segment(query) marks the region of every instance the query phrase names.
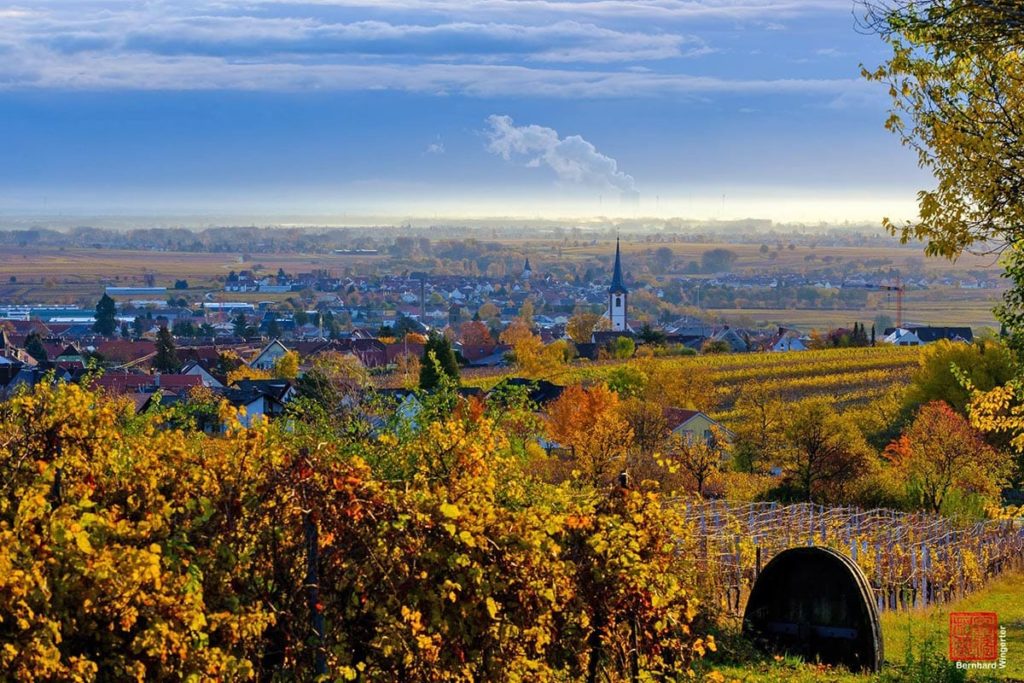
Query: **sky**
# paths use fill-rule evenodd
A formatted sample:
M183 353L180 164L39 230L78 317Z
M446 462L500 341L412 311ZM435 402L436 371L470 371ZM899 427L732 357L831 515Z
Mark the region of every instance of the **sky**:
M875 67L887 56L880 38L857 31L853 0L23 0L12 5L0 0L0 215L181 214L424 216L769 218L779 221L865 221L914 216L915 192L931 184L912 154L883 128L888 106L885 88L860 77L861 65Z

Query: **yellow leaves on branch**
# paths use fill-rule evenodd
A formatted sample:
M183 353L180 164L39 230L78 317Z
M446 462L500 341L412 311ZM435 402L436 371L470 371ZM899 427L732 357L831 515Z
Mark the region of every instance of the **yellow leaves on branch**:
M639 624L639 666L652 675L681 672L712 643L689 632L696 610L680 515L650 491L611 492L569 484L559 487L531 480L498 424L480 414L440 416L412 431L359 437L345 451L334 442L310 446L283 425L234 426L218 438L170 429L156 416L131 417L116 403L72 385L43 386L0 405L0 469L0 672L18 680L234 680L285 674L311 680L315 649L323 652L332 678L405 681L566 680L580 678L595 657L616 676L614 654L630 646L629 624ZM603 388L586 398L587 416L612 440L617 397ZM319 572L317 601L310 605L307 559L315 536ZM326 617L322 644L310 627L310 610ZM586 634L598 628L601 645L589 644Z

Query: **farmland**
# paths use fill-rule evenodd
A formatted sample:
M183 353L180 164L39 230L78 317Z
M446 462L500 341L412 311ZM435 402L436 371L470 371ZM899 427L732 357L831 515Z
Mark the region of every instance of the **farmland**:
M745 418L734 406L743 387L757 383L764 383L773 394L788 401L815 396L829 397L840 407L859 407L882 395L892 386L906 383L917 364L920 349L912 347L867 347L859 348L761 354L737 354L687 357L652 360L656 367L684 368L696 373L706 373L715 393L711 415L728 425L740 422ZM608 361L572 365L544 378L551 381L567 384L571 383L606 380L621 363ZM494 386L509 373L488 371L467 375L466 384L483 388Z

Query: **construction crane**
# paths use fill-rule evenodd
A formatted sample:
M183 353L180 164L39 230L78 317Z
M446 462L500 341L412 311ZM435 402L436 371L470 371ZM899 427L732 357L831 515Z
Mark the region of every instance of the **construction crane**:
M868 288L875 289L896 293L896 317L895 324L897 328L902 327L903 319L903 298L905 290L905 286L897 274L895 281L895 285L871 284L863 285Z

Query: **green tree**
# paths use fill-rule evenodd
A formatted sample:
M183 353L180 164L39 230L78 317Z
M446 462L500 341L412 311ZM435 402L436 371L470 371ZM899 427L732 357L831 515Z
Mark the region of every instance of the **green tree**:
M233 332L236 337L246 338L252 335L253 332L251 327L248 322L247 318L243 312L239 311L234 318L232 322L233 326Z
M116 305L113 299L105 293L98 302L95 311L95 321L93 326L93 330L100 335L108 337L113 336L117 328L116 311Z
M146 330L147 326L146 318L140 315L135 318L132 324L132 330L133 334L137 337L142 337Z
M970 391L962 383L963 378L969 379L974 388L985 391L1004 384L1015 376L1017 369L1012 353L996 339L983 339L971 344L959 343L942 340L922 348L918 368L912 376L911 381L904 398L904 406L909 411L933 401L944 401L962 414L966 414L971 398Z
M873 462L873 455L858 428L848 419L838 414L829 399L807 399L791 407L784 431L785 440L784 471L788 485L796 499L817 502L839 502L845 499L848 487L859 478L869 473Z
M428 337L421 362L419 385L422 390L434 390L441 384L442 376L446 376L450 380L458 384L460 376L457 362L449 340L445 336L432 332Z
M170 373L176 372L179 369L180 365L173 337L171 333L166 326L161 326L158 332L156 342L156 354L153 363L153 368L161 372Z
M1002 249L1006 275L1012 282L995 314L1007 329L1010 347L1019 355L1024 353L1024 157L1020 153L1024 123L1024 63L1021 52L1024 6L1017 0L863 0L865 26L876 31L893 49L887 62L865 76L889 86L893 107L885 126L917 153L919 165L936 178L936 187L918 192L919 218L902 224L886 219L885 226L905 242L915 238L926 242L926 253L956 259L966 248L979 247L989 252Z
M616 337L612 345L612 355L618 359L627 359L632 357L635 352L635 343L630 337L624 336Z
M276 339L280 338L282 333L275 314L271 314L271 316L267 326L267 336L271 339Z
M48 357L47 353L43 345L41 337L37 331L33 330L27 336L24 345L25 351L38 362L43 362L47 361Z

